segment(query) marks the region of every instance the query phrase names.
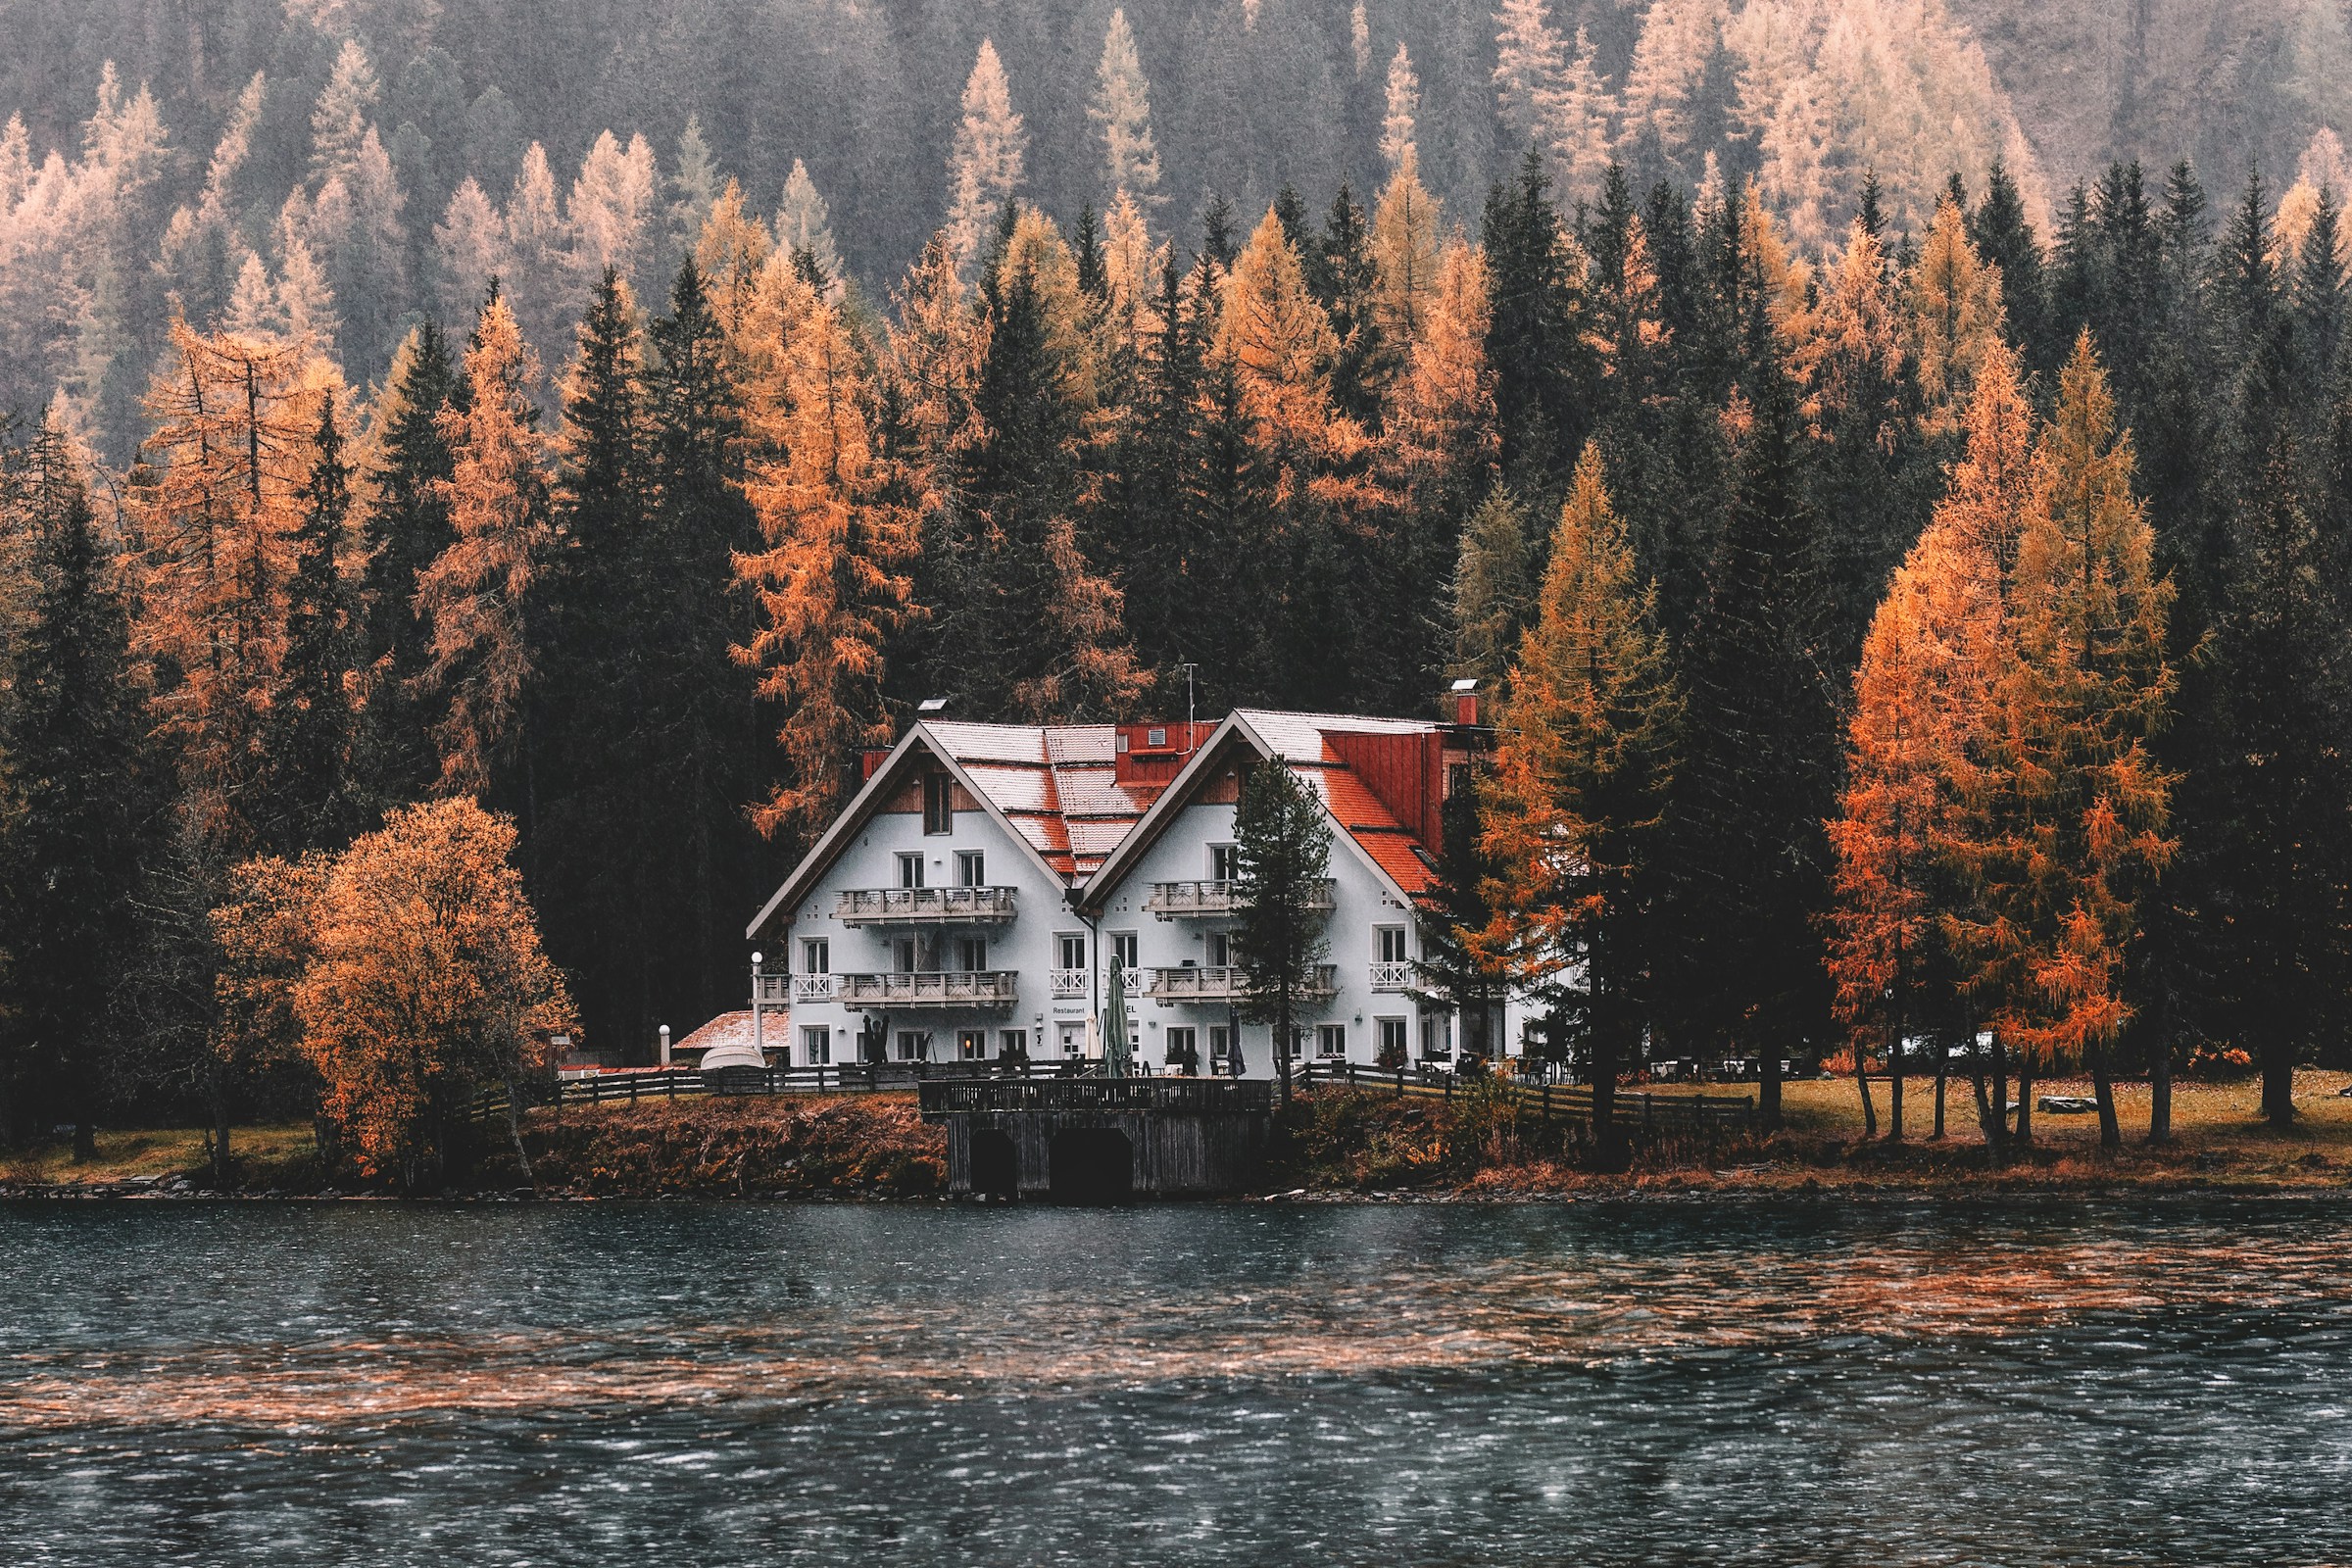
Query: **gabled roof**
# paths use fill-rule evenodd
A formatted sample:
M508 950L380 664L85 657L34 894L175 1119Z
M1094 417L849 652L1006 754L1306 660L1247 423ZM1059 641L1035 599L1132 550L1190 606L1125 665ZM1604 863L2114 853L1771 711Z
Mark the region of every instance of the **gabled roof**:
M1262 758L1281 760L1313 789L1333 818L1341 841L1356 852L1407 904L1435 881L1421 851L1429 850L1382 801L1341 750L1348 736L1416 737L1440 734L1440 726L1425 721L1259 710L1237 710L1223 722L1085 886L1077 900L1081 907L1097 907L1205 783L1213 777L1235 746L1245 746Z
M1163 786L1119 783L1116 778L1116 727L1107 723L1054 726L926 721L908 730L746 929L753 940L780 908L796 907L876 810L929 759L936 759L1046 873L1068 888L1096 870L1143 815Z

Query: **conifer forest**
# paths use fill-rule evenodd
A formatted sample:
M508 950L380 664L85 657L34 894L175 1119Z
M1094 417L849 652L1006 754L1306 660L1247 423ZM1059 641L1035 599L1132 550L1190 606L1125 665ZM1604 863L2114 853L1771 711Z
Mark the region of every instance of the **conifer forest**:
M2345 1065L2352 1011L2352 32L2334 0L2029 6L2004 0L1195 0L1178 4L497 0L6 0L0 23L0 1140L137 1108L235 1122L311 1117L351 1076L277 1050L295 1013L320 1054L368 1052L368 1009L424 1017L455 1042L522 1016L649 1057L656 1034L744 1004L746 920L925 699L959 718L1049 722L1264 708L1430 717L1450 682L1476 679L1497 741L1422 910L1425 988L1461 1003L1515 987L1544 1001L1544 1049L1611 1080L1648 1054L1845 1061L1990 1040L2005 1072L2153 1079L2211 1060L2248 1063L2283 1122L2297 1065ZM403 907L463 906L479 993L430 984L439 950L402 935ZM2064 25L2082 73L2058 81L2045 56Z

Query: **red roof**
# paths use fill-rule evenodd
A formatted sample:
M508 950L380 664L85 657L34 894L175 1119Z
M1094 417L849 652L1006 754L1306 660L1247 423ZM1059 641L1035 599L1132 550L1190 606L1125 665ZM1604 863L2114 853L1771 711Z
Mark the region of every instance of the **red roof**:
M1065 880L1078 881L1094 872L1162 792L1164 785L1118 781L1115 758L1117 727L1109 724L1044 726L933 721L925 726L930 736L980 792Z
M1340 749L1356 737L1413 742L1442 735L1438 726L1423 721L1248 710L1239 714L1300 778L1314 786L1337 823L1408 897L1425 892L1436 880L1418 851L1427 850L1434 859L1438 846L1423 842ZM1417 798L1397 804L1422 815L1425 802Z

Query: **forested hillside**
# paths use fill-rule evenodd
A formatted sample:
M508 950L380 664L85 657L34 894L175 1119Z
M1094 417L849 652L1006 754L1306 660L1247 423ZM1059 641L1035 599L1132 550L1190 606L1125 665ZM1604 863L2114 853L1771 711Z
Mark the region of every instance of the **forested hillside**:
M2290 180L2314 136L2352 115L2352 49L2338 0L1744 0L1197 1L1134 9L1121 80L1102 74L1112 7L1104 0L885 5L849 0L98 0L67 7L6 0L0 108L24 123L0 144L0 292L12 334L0 367L0 401L30 407L63 385L115 456L136 435L132 413L175 301L202 327L231 309L249 253L274 288L334 314L336 356L356 387L381 380L404 318L461 318L490 267L532 277L575 313L604 262L616 262L647 294L723 177L739 178L754 211L828 234L846 271L878 298L953 205L952 143L977 52L990 42L1022 124L1019 193L1066 221L1116 186L1102 133L1107 91L1129 92L1153 159L1137 197L1161 226L1190 233L1214 196L1254 213L1287 183L1306 192L1376 184L1393 73L1403 65L1415 91L1424 180L1456 219L1472 213L1532 138L1550 154L1564 203L1592 199L1612 157L1636 182L1750 176L1807 254L1836 239L1861 169L1875 170L1893 228L1916 233L1946 172L2004 157L2037 221L2115 157Z
M0 550L0 1045L17 1125L63 1120L102 1092L241 1104L305 1091L277 996L323 952L302 916L353 854L417 868L415 802L474 799L514 822L467 832L512 854L589 1035L637 1054L742 995L740 920L844 798L853 759L935 696L968 718L1073 719L1235 704L1424 713L1444 681L1476 677L1497 698L1501 752L1447 837L1443 893L1423 914L1431 992L1473 1007L1508 983L1545 1003L1544 1052L1604 1067L1651 1051L1796 1055L1989 1029L2020 1071L2150 1069L2250 1053L2282 1118L2292 1064L2343 1052L2352 930L2352 548L2342 147L2305 116L2287 175L2116 161L2061 191L1964 27L1935 7L1666 4L1604 31L1527 0L1462 14L1456 52L1260 0L1196 16L1173 45L1113 9L1072 33L1051 9L1006 7L934 92L850 85L852 54L723 32L553 6L494 39L462 8L233 8L193 45L118 23L226 103L190 155L163 101L117 74L54 157L28 123L7 137L6 385L18 408ZM850 163L715 106L658 153L597 96L694 78L758 80L783 115L858 112ZM827 22L912 58L911 33L846 6Z

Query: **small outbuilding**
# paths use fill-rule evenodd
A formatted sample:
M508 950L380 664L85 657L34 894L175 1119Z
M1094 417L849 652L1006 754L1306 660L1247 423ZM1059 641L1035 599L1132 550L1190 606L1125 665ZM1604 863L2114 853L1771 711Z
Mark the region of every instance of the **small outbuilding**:
M918 1089L923 1118L946 1127L950 1190L954 1195L1077 1202L1118 1202L1138 1197L1207 1196L1249 1187L1262 1167L1271 1123L1272 1086L1263 1082L1180 1078L1080 1078L1055 1080L1004 1079L925 1082Z

